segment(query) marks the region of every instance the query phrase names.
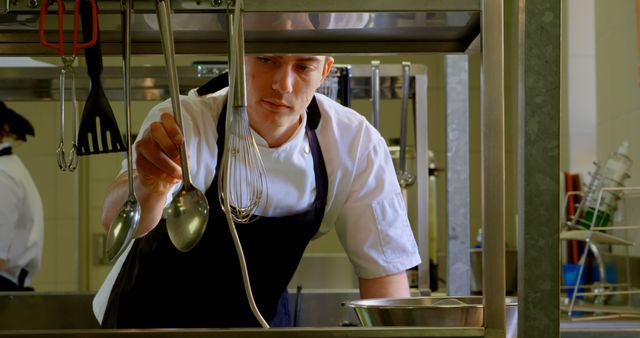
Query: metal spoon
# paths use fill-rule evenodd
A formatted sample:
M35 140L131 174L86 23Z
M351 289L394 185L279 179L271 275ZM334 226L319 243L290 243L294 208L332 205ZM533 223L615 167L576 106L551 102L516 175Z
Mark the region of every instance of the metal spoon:
M123 69L126 133L127 155L128 197L111 224L107 237L107 256L112 262L122 254L134 237L140 220L140 206L137 200L134 192L132 166L131 137L131 105L130 90L131 86L130 75L131 37L130 30L130 5L127 0L122 0L123 20L123 41L122 45L123 51Z
M372 107L372 124L375 129L379 130L380 126L380 107L379 103L380 99L380 61L376 60L371 60L371 69L372 73L371 78L371 85Z
M209 209L207 200L204 194L192 185L190 178L185 145L183 142L179 148L183 182L181 189L174 194L172 202L167 208L167 230L171 240L179 251L188 251L196 245L204 233L208 221ZM183 134L182 117L179 95L179 88L174 56L174 45L170 17L170 6L168 0L156 0L155 2L163 50L167 67L169 78L171 101L176 120Z
M406 145L407 123L407 117L408 103L410 92L410 62L402 62L403 89L403 93L401 109L401 118L400 141L399 168L396 172L397 178L401 187L404 188L413 185L415 182L415 175L406 170Z

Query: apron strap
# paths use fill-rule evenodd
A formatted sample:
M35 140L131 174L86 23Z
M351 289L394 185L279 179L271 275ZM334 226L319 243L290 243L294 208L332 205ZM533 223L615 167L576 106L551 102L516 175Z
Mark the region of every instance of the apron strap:
M12 147L6 147L8 148L1 149L0 152L0 156L11 155L12 153Z
M203 96L209 94L214 93L224 88L229 86L229 79L228 72L224 72L210 80L196 90L198 96Z
M307 128L315 131L317 128L319 124L321 117L320 109L319 108L315 95L312 98L312 99L307 108Z

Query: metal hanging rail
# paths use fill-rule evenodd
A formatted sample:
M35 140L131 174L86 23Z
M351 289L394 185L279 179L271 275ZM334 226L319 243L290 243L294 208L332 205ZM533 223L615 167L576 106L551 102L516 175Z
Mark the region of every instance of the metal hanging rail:
M343 54L384 53L388 54L437 52L442 53L468 52L480 34L480 0L431 0L368 1L350 0L343 1L291 0L251 0L245 2L247 30L246 37L246 53L320 53ZM227 0L172 0L176 54L210 54L225 55L227 51L226 34L226 20ZM0 27L0 55L51 55L52 51L39 46L36 31L38 24L37 13L43 0L14 0L6 3ZM133 3L132 30L132 54L162 54L152 1L138 0ZM101 40L103 54L121 54L120 1L99 0ZM271 18L284 12L304 17L305 24L290 30L269 29L265 22L272 22ZM55 35L57 27L47 22L45 26L47 34ZM73 3L69 2L68 8L73 8Z

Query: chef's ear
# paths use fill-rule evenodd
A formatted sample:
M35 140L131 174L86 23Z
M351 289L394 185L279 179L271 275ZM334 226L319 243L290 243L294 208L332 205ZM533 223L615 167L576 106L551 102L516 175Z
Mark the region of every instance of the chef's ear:
M0 138L5 137L3 136L7 135L11 133L8 123L0 123Z
M323 69L322 78L323 81L329 73L334 62L334 59L330 56L325 56L325 61Z

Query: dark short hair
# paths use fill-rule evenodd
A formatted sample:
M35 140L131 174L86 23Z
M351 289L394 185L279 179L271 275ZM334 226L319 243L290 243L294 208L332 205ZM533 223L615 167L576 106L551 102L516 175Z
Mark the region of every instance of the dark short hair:
M7 107L4 102L0 101L0 126L6 124L7 124L10 132L15 135L18 140L25 141L27 135L35 136L35 132L33 127L31 123L25 118L13 110Z

